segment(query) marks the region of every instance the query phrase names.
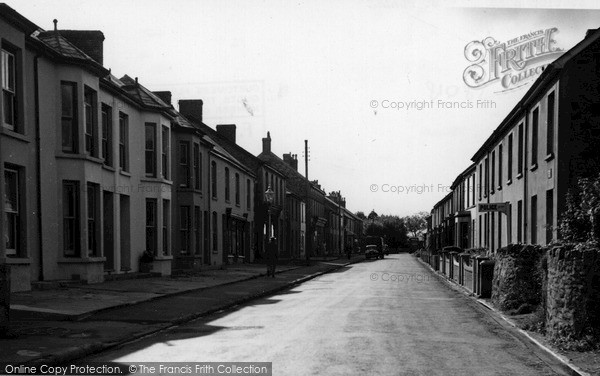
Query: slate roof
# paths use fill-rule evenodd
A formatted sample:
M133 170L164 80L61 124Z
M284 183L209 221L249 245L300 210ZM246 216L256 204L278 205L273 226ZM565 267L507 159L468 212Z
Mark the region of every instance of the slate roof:
M123 85L121 88L127 92L131 96L145 107L158 110L167 110L172 108L172 106L166 103L156 95L142 85L138 83L138 81L133 79L127 75L125 75L119 80Z
M259 159L272 166L282 173L287 178L286 186L291 192L301 197L305 197L305 190L307 179L297 171L295 169L272 152L266 153L262 152L258 157ZM311 182L311 186L316 189L319 189ZM325 197L324 193L322 197Z
M259 168L264 164L258 158L236 143L231 141L217 132L216 130L201 122L196 120L191 122L191 124L205 134L223 149L227 151L227 153L233 157L243 166L248 170L251 171L253 176L257 174Z
M36 35L38 40L42 41L53 49L57 52L63 57L77 59L85 61L95 62L94 60L70 42L64 37L60 35L60 31L43 31Z

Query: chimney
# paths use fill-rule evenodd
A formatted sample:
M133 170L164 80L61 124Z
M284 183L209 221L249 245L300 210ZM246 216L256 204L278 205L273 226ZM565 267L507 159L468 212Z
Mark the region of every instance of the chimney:
M598 30L599 29L588 29L586 33L585 38L587 38L592 35L592 34Z
M286 153L288 154L283 154L283 159L285 163L286 163L297 171L298 169L298 165L297 156L296 154Z
M187 100L179 100L178 105L179 103L179 112L184 116L191 120L195 120L201 122L202 122L203 102L201 99L191 99Z
M230 141L234 143L236 143L236 125L234 124L220 124L216 126L217 133Z
M105 39L104 35L101 31L95 30L60 30L59 33L70 42L89 56L101 65L103 65L103 42Z
M267 137L262 139L263 147L262 153L271 153L271 141L270 132L267 132Z
M159 97L162 101L169 105L172 105L171 101L172 97L172 93L169 91L153 91L153 95L154 94Z

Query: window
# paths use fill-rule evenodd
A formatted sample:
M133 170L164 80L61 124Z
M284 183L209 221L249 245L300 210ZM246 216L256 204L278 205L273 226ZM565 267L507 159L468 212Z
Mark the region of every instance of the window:
M189 254L190 248L190 206L180 206L180 237L181 245L180 252L183 256Z
M128 115L127 115L119 111L119 166L124 172L129 170L128 145Z
M546 244L549 244L553 239L554 213L553 196L553 189L551 189L546 191Z
M489 192L489 159L490 158L486 157L484 163L485 161L485 180L484 184L485 184L484 192L484 196L487 196Z
M179 145L179 154L180 176L180 187L185 188L189 188L190 180L189 152L189 142L185 141L181 141Z
M75 181L63 181L63 246L64 256L69 257L79 257L80 253L79 234L79 182Z
M523 241L522 235L523 225L523 205L522 200L519 200L517 204L517 243L522 243Z
M169 179L168 163L169 149L169 127L162 125L162 136L161 138L162 142L161 165L161 171L163 179Z
M217 197L217 169L216 162L212 161L211 164L211 191L212 197L216 199Z
M218 243L217 245L218 239L218 235L217 228L218 224L217 213L213 211L212 216L212 248L213 252L217 253Z
M546 147L547 155L551 155L554 150L554 123L555 101L555 91L549 94L547 101L547 143Z
M520 123L518 127L518 171L517 169L518 174L522 174L523 170L524 157L523 148L524 139L523 138L523 123Z
M247 210L251 210L251 183L250 179L247 179L246 184L246 198Z
M8 48L3 45L1 51L2 89L4 115L3 118L3 126L15 132L17 123L17 107L16 84L16 63L15 54L4 48Z
M533 195L531 199L531 244L536 244L537 242L537 195Z
M194 209L194 220L195 254L197 255L201 255L201 211L199 206L195 206Z
M96 107L97 109L96 100L96 92L89 88L85 86L84 95L85 137L85 150L88 155L95 157L97 157L97 142Z
M156 123L145 123L145 172L146 176L151 177L156 177Z
M88 256L98 256L98 238L100 231L100 220L98 215L99 209L98 210L99 200L99 188L97 184L87 183L87 242Z
M5 187L4 197L5 225L5 235L6 256L16 256L20 254L21 224L21 205L20 201L21 197L21 188L19 171L6 166L4 171Z
M506 230L507 236L507 244L511 244L512 242L512 221L513 215L512 208L512 204L508 203L507 222L507 232Z
M508 180L510 181L512 180L513 160L513 134L511 133L508 137L508 153L507 158L508 156L507 176Z
M169 224L170 212L170 200L163 200L163 214L162 229L163 251L163 255L170 255L170 247L169 228L170 228Z
M194 167L193 165L194 171L194 188L197 190L201 190L201 176L200 163L201 159L200 154L200 148L198 143L194 143L193 148L194 148L193 155L194 161L193 159Z
M532 145L531 154L532 152L531 161L531 165L536 166L538 162L538 126L539 112L539 108L537 108L533 111L532 122Z
M238 206L240 206L240 177L238 173L236 173L235 176L235 204Z
M482 216L480 213L478 220L479 218L479 224L478 239L479 247L482 247Z
M498 216L498 248L502 248L502 219L503 217L499 211Z
M226 201L230 201L230 175L229 170L226 166L225 171L225 199Z
M503 146L504 145L500 144L498 150L498 189L502 189L503 169Z
M108 166L112 166L112 108L105 104L102 104L102 143L102 157L104 160L104 164Z
M481 163L480 162L479 169L479 179L478 190L479 194L478 195L480 201L482 198L483 185L482 185L483 167L482 168L483 164Z
M495 188L495 181L496 161L496 155L495 151L492 151L491 158L491 184L490 189L492 194L493 193Z
M146 198L146 251L152 253L150 254L156 255L157 245L157 199Z
M77 115L77 93L76 84L72 82L61 82L61 117L62 139L62 151L68 153L78 153L78 138Z

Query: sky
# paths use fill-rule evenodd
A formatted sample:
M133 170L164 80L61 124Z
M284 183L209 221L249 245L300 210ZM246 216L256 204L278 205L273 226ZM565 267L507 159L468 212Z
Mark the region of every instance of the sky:
M261 152L262 140L270 130L273 152L279 155L290 152L298 155L300 172L304 173L304 139L309 143L308 178L318 180L325 192L341 191L350 210L403 216L428 210L448 193L454 178L471 164L471 157L532 85L535 74L506 88L497 80L480 87L468 86L462 74L473 62L466 59L465 50L468 44L491 37L500 44L536 37L550 28L555 54L530 63L525 70L548 63L583 39L587 30L600 28L600 4L594 1L394 1L390 0L286 1L183 0L7 1L7 4L45 30L51 30L56 17L59 29L100 30L104 33L104 65L118 77L128 74L152 91L170 90L175 108L179 99L204 99L204 122L213 128L218 124L237 124L237 143L256 155ZM519 72L513 69L503 73L516 77Z

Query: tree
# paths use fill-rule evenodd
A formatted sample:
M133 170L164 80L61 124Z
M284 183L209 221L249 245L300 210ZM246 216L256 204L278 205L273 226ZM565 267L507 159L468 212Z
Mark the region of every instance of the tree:
M365 224L365 235L370 236L378 236L383 237L386 243L392 248L400 248L407 247L408 243L406 228L402 219L397 216L387 215L383 215L379 216L377 214L369 216L370 222Z
M413 237L417 237L426 231L427 227L427 221L426 219L430 214L424 211L417 213L403 218L405 226L409 234Z

